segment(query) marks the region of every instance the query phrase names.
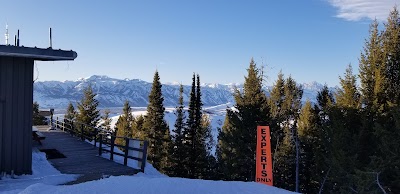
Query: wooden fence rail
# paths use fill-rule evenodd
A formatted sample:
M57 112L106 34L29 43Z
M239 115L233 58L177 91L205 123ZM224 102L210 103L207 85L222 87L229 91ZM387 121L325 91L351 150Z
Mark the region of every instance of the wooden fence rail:
M128 164L128 159L132 159L138 161L138 169L144 172L147 156L147 152L148 142L143 140L136 139L116 136L112 133L108 131L103 129L90 126L72 120L64 119L60 120L57 116L56 120L52 120L51 123L54 128L61 130L75 136L80 137L82 141L86 140L93 141L96 148L98 142L99 156L106 152L110 153L110 160L114 161L114 155L122 156L124 159L123 163L126 167ZM114 143L116 139L124 139L124 144L122 145ZM115 147L120 148L119 150L115 150Z

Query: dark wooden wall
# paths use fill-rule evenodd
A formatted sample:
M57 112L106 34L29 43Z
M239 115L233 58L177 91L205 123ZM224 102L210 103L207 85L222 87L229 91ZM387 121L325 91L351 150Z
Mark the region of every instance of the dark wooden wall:
M18 175L21 174L32 174L32 115L33 93L33 72L34 60L27 58L5 57L0 57L0 172L5 172L9 174L13 172Z

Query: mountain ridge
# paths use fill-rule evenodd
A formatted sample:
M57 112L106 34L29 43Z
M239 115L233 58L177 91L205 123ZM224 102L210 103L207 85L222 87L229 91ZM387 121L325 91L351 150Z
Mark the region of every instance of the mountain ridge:
M119 79L113 78L103 75L94 75L86 78L80 78L75 81L66 80L64 81L36 81L34 84L34 101L39 103L41 108L51 108L62 109L66 108L69 102L75 104L80 101L83 94L83 89L90 85L97 94L96 98L99 100L99 107L122 107L126 99L134 107L142 107L147 106L148 98L152 83L137 79ZM202 98L204 106L213 106L230 103L235 103L232 94L236 86L240 91L243 87L243 84L239 83L222 84L216 83L201 83L202 93ZM177 105L179 93L179 84L175 82L163 84L162 91L164 99L164 105L167 107L173 107ZM303 101L308 99L314 103L317 92L324 86L316 81L311 83L301 84L304 89ZM190 89L190 85L184 85L184 101L186 105L189 98ZM265 90L268 96L271 86L266 86Z

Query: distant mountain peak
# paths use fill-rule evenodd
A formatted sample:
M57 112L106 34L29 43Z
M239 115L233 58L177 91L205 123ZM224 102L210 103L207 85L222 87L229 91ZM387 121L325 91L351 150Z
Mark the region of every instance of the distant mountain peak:
M148 103L148 96L151 89L151 83L138 79L121 79L111 78L105 75L95 75L85 78L81 78L75 81L66 81L62 82L56 81L42 81L34 83L34 100L38 102L42 108L55 108L62 109L66 108L69 102L78 102L83 95L82 90L90 84L94 88L101 107L122 107L125 101L128 100L132 106L146 107ZM234 100L232 95L234 88L243 89L243 83L231 83L227 84L211 83L202 83L202 98L204 106L215 106L223 104L234 104ZM181 83L175 82L163 84L162 90L164 98L164 105L168 107L176 107L179 95L179 87L176 86ZM315 102L316 93L324 86L317 82L302 84L304 91L303 96L303 100L309 99ZM184 100L186 105L189 98L190 85L184 85ZM269 91L270 86L266 86L267 96Z

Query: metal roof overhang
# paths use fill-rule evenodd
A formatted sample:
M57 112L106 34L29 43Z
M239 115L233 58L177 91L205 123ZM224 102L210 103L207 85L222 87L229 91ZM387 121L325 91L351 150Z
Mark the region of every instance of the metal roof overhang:
M76 52L71 50L69 51L58 49L60 50L55 50L51 48L43 49L45 48L27 47L22 47L7 45L0 45L0 56L16 57L25 58L30 58L35 60L46 61L52 61L69 60L73 60L77 57L77 53Z

